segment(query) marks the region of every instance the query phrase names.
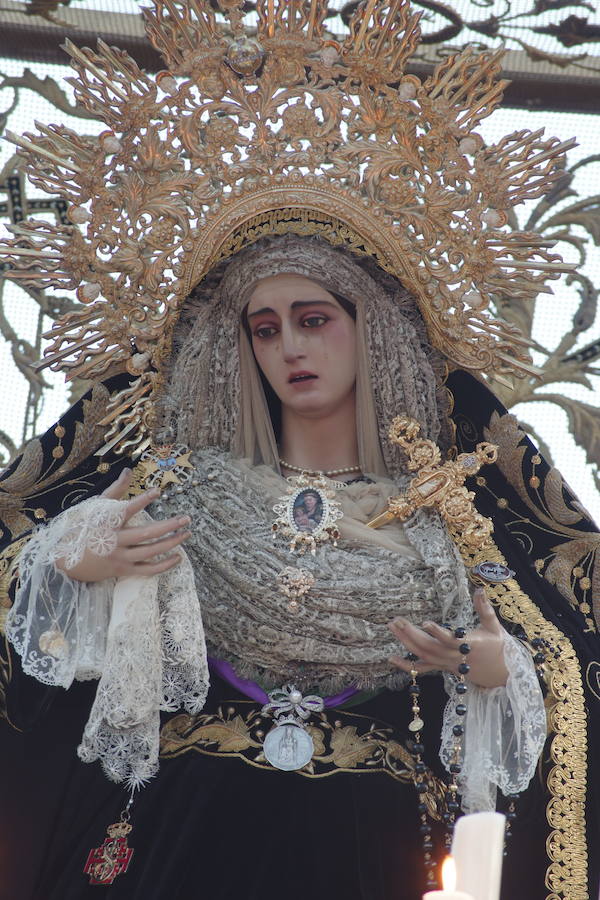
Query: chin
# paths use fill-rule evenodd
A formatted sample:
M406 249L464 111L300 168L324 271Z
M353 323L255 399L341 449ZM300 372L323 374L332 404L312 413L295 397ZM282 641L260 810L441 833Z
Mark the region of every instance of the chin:
M307 397L305 398L296 398L296 402L288 404L288 408L295 413L310 418L325 418L334 412L340 406L340 401L326 401L322 399L312 398Z

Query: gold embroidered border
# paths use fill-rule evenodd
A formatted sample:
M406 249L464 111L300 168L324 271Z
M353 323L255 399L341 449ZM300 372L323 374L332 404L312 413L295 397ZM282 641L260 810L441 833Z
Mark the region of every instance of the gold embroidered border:
M342 772L351 773L382 773L407 784L412 784L415 776L415 761L410 752L395 738L392 728L369 717L337 710L327 710L313 716L307 729L314 743L314 753L310 763L297 773L308 778L322 778ZM266 733L273 727L273 719L261 713L261 707L251 701L226 701L214 714L178 715L168 721L161 730L160 758L173 758L191 750L207 755L236 757L255 767L275 771L263 754L263 744ZM445 783L428 770L424 776L428 792L422 795L431 817L439 821L445 807Z
M546 679L551 697L550 724L554 734L550 748L553 766L547 777L547 784L551 799L547 806L547 819L551 829L546 843L549 862L546 874L547 900L588 900L586 828L585 810L587 778L587 729L584 693L580 663L571 642L552 624L546 620L538 608L521 589L515 579L499 584L486 584L487 595L506 621L518 623L523 627L529 641L542 636L561 649L558 658L549 657L545 663ZM483 550L471 552L461 543L459 535L453 535L465 564L469 568L487 560L507 565L505 558L491 539Z
M10 596L10 590L13 582L18 576L18 558L21 551L32 535L29 534L8 545L4 550L0 552L0 634L4 634L5 629L6 617L12 604Z

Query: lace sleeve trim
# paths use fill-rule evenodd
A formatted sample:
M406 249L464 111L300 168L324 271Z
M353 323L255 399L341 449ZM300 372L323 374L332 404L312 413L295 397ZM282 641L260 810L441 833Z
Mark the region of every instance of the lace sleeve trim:
M124 502L92 497L38 529L25 548L20 563L20 584L7 623L7 634L22 659L24 671L44 683L68 688L74 679L99 678L97 692L78 752L83 761L99 760L109 778L138 786L158 771L160 710L175 710L182 707L192 714L202 710L208 689L209 678L202 618L191 565L183 550L180 564L162 576L125 578L88 585L71 579L55 567L56 560L64 557L69 567L79 562L87 546L100 556L109 554L116 544L116 532L123 522ZM136 525L149 520L148 513L139 513L131 522Z
M19 560L19 580L14 603L7 617L7 636L21 657L23 670L43 683L68 688L74 679L82 680L100 677L106 649L106 638L111 609L114 580L93 584L85 584L71 579L56 567L55 563L64 556L67 567L78 564L87 546L100 556L109 555L116 543L116 532L123 522L124 504L119 501L102 498L92 498L66 511L47 524L39 527L25 546Z
M457 724L464 724L465 728L463 761L460 782L463 810L471 812L495 809L497 788L505 795L515 794L525 790L533 776L546 739L547 727L543 695L538 683L530 652L518 641L505 632L504 641L504 655L509 674L506 686L490 689L469 685L467 713L462 722L455 712L456 700L449 701L444 712L440 758L447 769L451 761L453 741L452 727ZM447 676L447 690L451 697L454 693L451 683L454 676Z

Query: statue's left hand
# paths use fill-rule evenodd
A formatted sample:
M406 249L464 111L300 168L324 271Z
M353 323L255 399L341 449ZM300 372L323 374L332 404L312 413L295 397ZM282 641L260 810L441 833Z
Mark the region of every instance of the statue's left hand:
M462 658L458 648L463 643L467 643L471 649L467 659L470 669L467 677L473 684L487 688L505 686L509 675L504 659L504 631L483 588L477 588L472 599L481 624L461 639L455 638L453 632L431 622L426 622L420 627L412 624L402 617L396 619L389 624L390 631L402 642L406 650L418 656L416 661L409 661L398 655L391 656L390 661L399 668L407 672L415 670L420 674L431 671L449 671L457 674Z

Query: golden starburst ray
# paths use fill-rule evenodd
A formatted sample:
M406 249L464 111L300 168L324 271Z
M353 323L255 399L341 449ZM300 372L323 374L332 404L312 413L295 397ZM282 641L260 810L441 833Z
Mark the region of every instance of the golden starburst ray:
M69 377L99 378L118 362L135 377L125 396L113 397L106 414L107 446L137 447L151 431L173 328L185 297L215 263L266 233L315 233L374 258L415 294L434 344L458 367L504 375L532 373L525 343L516 328L493 317L487 308L507 282L518 299L533 299L568 267L537 234L508 231L506 224L511 207L546 193L573 142L544 139L540 131L520 130L487 147L476 127L499 104L506 82L499 79L501 51L478 53L469 48L444 60L424 82L405 70L420 41L419 19L407 0L367 0L357 7L344 40L335 40L325 30L326 0L259 0L255 28L248 30L242 0L221 0L219 14L204 0L157 0L144 14L148 37L165 61L165 70L150 77L125 53L100 41L96 51L66 43L76 75L71 80L77 101L108 126L97 138L84 138L60 125L38 126L38 135L13 136L29 178L39 187L68 201L68 226L32 220L18 226L0 250L10 267L8 276L33 287L75 290L84 308L65 315L55 324L42 366L64 370Z

